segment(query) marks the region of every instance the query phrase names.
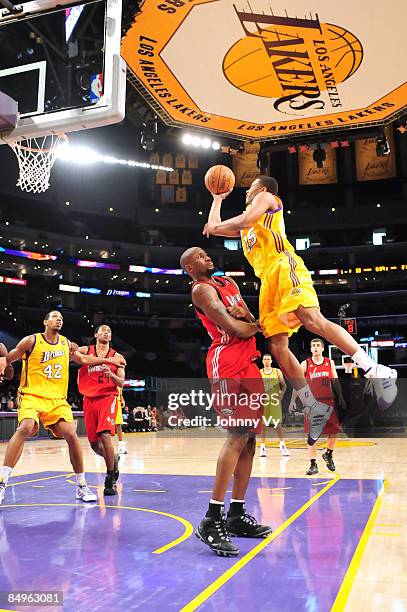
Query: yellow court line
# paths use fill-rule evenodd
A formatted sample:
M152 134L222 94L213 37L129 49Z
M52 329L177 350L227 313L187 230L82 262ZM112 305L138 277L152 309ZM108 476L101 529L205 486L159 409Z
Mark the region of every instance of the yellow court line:
M165 545L151 552L154 554L161 554L174 547L189 538L193 532L193 527L191 523L182 517L173 514L151 509L145 508L127 506L117 505L109 505L105 504L101 505L97 504L92 504L91 507L109 508L118 509L125 509L146 512L156 514L170 518L171 518L181 523L184 527L184 533L179 537ZM28 504L8 504L2 505L2 508L29 507L78 507L78 504L66 503L32 503Z
M33 482L37 482L52 479L67 477L67 478L74 475L74 473L67 473L63 474L58 474L58 475L39 478L26 481L18 482L10 482L8 483L8 487L13 486L32 483Z
M327 485L303 505L271 534L265 538L258 544L207 587L185 606L179 612L191 612L195 610L206 601L227 582L232 578L246 565L283 532L298 518L315 502L335 484L340 479L334 479Z
M379 523L375 523L375 526L378 527L399 527L402 525L400 524L389 524Z
M325 485L331 482L339 479L339 477L337 478L335 478L324 481L322 482L314 483L313 482L311 486L320 486Z
M401 536L401 534L399 533L372 533L369 535L374 536Z
M355 551L344 578L340 589L337 595L334 603L331 609L331 612L340 612L344 610L357 572L363 557L363 555L373 528L375 527L375 521L380 508L382 504L383 497L388 481L385 480L373 507L370 515Z

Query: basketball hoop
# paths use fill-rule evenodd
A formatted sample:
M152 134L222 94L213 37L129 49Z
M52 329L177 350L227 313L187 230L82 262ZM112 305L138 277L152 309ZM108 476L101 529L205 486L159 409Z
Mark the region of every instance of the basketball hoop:
M39 193L45 192L49 187L50 173L55 161L58 148L61 143L68 140L66 134L52 134L47 136L28 138L13 142L8 143L13 150L17 157L19 168L19 178L16 185L26 192Z

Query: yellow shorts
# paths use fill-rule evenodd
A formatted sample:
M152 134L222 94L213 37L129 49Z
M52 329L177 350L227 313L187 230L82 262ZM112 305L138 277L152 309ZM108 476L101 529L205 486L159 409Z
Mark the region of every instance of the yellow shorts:
M39 419L47 430L61 419L67 422L73 422L73 417L71 408L65 399L44 398L31 395L18 395L18 424L24 419L33 419L39 426Z
M121 403L119 399L117 399L117 410L115 422L115 425L122 425L123 423L122 411L122 407Z
M319 308L318 298L313 286L312 278L302 259L297 255L293 253L286 254L282 253L267 269L261 277L261 285L259 299L259 317L263 333L266 338L285 332L290 336L300 328L301 323L294 313L299 306Z
M264 405L264 417L266 420L270 419L274 419L275 421L279 420L279 423L282 424L282 407L281 402L274 403L274 401ZM274 427L273 421L270 421L270 427Z

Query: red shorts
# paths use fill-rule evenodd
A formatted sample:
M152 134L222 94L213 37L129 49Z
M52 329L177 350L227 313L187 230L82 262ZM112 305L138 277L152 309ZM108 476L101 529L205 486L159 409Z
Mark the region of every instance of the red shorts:
M217 424L233 433L246 433L250 432L260 434L262 427L263 407L267 401L268 396L265 391L263 379L258 367L251 361L247 366L235 375L212 383L212 393L217 394L213 406L218 415Z
M84 397L83 405L84 413L84 419L88 440L91 442L97 442L99 433L109 431L113 436L115 433L115 422L117 411L117 396L113 395L107 395L109 396L95 397Z
M321 433L321 435L335 434L339 433L340 429L340 423L337 416L335 406L332 412ZM304 416L304 432L309 433L308 419ZM329 405L332 405L331 401L322 399L323 400L317 400Z

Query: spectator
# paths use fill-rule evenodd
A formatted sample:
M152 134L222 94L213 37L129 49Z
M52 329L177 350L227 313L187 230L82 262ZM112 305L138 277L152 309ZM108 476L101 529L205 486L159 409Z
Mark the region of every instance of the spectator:
M17 411L17 407L15 405L14 399L11 398L7 400L7 411Z

